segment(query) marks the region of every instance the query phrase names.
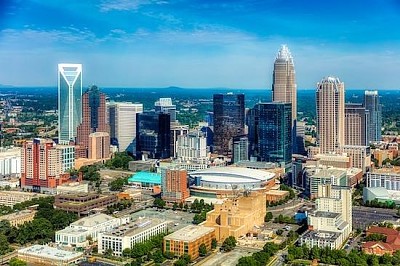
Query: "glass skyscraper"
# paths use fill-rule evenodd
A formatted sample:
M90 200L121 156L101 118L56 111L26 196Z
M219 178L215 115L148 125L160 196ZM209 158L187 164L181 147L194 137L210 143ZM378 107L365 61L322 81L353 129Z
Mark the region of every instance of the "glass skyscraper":
M243 135L244 131L245 115L244 98L244 94L237 94L229 93L227 94L214 94L213 99L214 127L214 152L220 154L227 155L232 153L233 137Z
M364 106L369 112L369 120L367 132L368 137L368 141L380 141L381 139L382 118L382 114L381 105L380 106L378 91L365 91L364 102Z
M146 156L153 159L162 159L169 158L171 154L170 147L171 149L170 142L171 135L170 128L170 114L166 113L148 112L141 113L137 113L136 116L137 125L136 126L136 155L139 160L142 156Z
M81 123L82 117L82 64L58 64L58 119L59 143L68 143L75 140L78 125Z
M291 103L284 103L274 102L272 103L259 103L249 112L249 138L251 150L251 157L257 157L258 162L259 161L279 163L286 171L290 171L292 158L292 114Z

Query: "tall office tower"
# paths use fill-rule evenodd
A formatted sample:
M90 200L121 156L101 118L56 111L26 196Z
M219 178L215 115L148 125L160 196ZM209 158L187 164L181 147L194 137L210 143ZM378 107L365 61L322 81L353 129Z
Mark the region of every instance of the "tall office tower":
M207 143L206 134L201 131L193 131L183 135L178 135L176 143L176 155L177 159L183 162L205 163L208 161L207 152Z
M108 110L110 130L111 144L118 146L120 152L127 151L133 154L136 154L136 127L137 123L136 118L136 113L143 113L143 104L136 103L120 102L112 102L108 104Z
M166 169L164 168L161 169L162 179L162 199L167 202L184 203L185 199L189 197L190 195L188 184L187 170L183 169L175 168L171 167Z
M382 118L382 110L381 105L379 99L378 91L365 91L364 100L364 107L369 111L369 115L368 132L368 141L379 141L383 138L381 138Z
M230 155L232 150L233 137L245 134L244 133L245 110L244 105L244 94L237 94L229 93L227 94L214 94L213 99L214 125L214 152L224 155Z
M171 122L176 122L176 105L172 104L172 99L170 98L160 98L159 100L155 102L155 111L157 112L161 112L170 114Z
M317 130L320 153L334 152L337 147L344 145L345 139L345 110L344 83L337 78L333 77L326 77L317 84L316 97L317 121Z
M293 58L290 51L286 45L282 45L276 57L274 64L273 76L272 93L272 100L275 102L280 102L291 103L292 107L292 119L293 121L297 119L297 87L295 77L295 72Z
M249 140L247 136L245 135L241 136L235 136L233 139L233 163L236 163L241 161L245 161L249 160Z
M63 171L63 164L65 161L63 158L64 151L61 149L57 149L56 146L52 140L48 140L35 138L33 141L28 141L23 144L21 163L21 188L30 189L36 192L52 191L54 189L58 186L69 181L70 175Z
M76 142L84 151L83 158L88 158L89 140L89 134L96 132L109 132L109 126L107 122L106 109L106 97L104 93L101 93L97 86L93 85L83 94L82 99L82 123L78 125L77 132Z
M275 102L280 102L291 103L292 107L292 134L293 152L299 153L304 149L300 147L300 151L298 151L297 138L297 130L296 126L297 112L297 88L293 58L290 51L286 45L282 45L276 57L274 64L273 76L272 93L272 100ZM302 140L300 140L300 144L304 144Z
M346 103L345 106L345 145L364 146L368 145L367 134L368 123L369 117L369 113L362 104Z
M81 100L82 94L82 64L58 64L58 132L59 143L67 144L73 140L74 143L77 132L77 128L82 118L82 104Z
M164 159L170 157L170 141L171 137L170 126L170 116L168 113L146 112L141 113L137 113L136 116L137 125L136 130L136 155L138 159L145 157L156 159Z
M251 156L256 157L260 161L279 163L287 172L291 170L292 152L292 134L291 103L274 102L276 103L259 103L250 111L249 124L249 138L251 150Z

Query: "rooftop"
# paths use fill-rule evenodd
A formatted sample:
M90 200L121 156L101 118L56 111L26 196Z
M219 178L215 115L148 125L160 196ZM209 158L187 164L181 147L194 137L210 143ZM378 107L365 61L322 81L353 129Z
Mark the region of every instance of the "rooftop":
M161 184L161 174L143 171L135 173L132 177L131 176L128 180L129 183L135 183L137 182L144 183Z
M334 242L340 235L340 233L327 231L323 231L309 230L300 237L302 238L306 238L319 239L327 241Z
M169 221L158 219L142 218L140 218L128 224L120 226L109 232L105 232L104 235L117 237L121 237L128 236L128 237L133 236L142 232L150 228L155 226L166 222L169 223Z
M316 217L331 218L335 218L339 216L341 214L337 213L330 212L324 211L316 211L315 213L314 211L314 216Z
M215 168L210 168L202 170L197 171L190 173L190 176L200 176L202 181L227 183L236 183L253 182L268 181L275 177L275 173L265 171L261 170L238 167L217 167Z
M33 245L33 246L22 248L18 250L18 254L23 254L40 257L53 260L69 260L77 258L83 255L81 252L76 252L66 251L51 247L44 245Z
M106 222L117 218L101 213L96 213L96 214L86 217L83 218L76 221L71 224L73 226L92 227Z
M0 216L0 220L11 220L28 215L36 213L36 211L32 210L23 210L18 212L9 214L8 215Z
M189 225L185 227L163 238L169 240L174 240L191 242L201 237L206 234L213 232L215 230L214 228L195 225Z
M328 168L326 169L319 169L319 171L318 172L318 168L315 174L314 172L313 177L322 178L328 178L332 177L337 178L341 177L346 176L347 171L343 169L333 168Z

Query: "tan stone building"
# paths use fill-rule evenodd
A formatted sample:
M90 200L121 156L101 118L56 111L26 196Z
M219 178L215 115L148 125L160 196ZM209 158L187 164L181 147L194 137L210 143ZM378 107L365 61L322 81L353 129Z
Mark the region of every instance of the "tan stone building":
M3 205L13 207L15 204L30 200L34 198L45 197L50 196L48 195L28 192L10 191L0 191L0 205Z
M217 241L222 242L228 237L231 236L238 238L254 231L254 226L259 226L263 224L266 213L266 197L264 193L253 192L246 196L240 196L236 198L231 198L224 201L223 203L215 204L213 210L207 213L207 220L201 224L204 226L215 228L215 234Z
M9 221L11 225L12 226L17 227L27 222L29 222L33 220L36 213L36 211L32 210L24 210L19 212L13 213L8 215L0 216L0 221L5 220Z

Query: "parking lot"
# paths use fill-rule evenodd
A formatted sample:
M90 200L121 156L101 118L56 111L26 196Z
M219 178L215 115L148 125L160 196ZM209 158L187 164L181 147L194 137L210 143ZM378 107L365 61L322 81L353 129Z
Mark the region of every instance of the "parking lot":
M194 218L194 213L179 211L168 210L164 209L148 208L147 209L136 212L130 215L132 219L136 219L140 217L154 218L173 221L172 222L173 226L173 230L175 231L184 227L190 224L192 224L193 216Z
M358 206L353 208L352 213L353 222L353 226L354 230L359 228L363 230L368 226L374 223L378 223L384 221L394 221L398 220L398 218L394 216L396 215L396 210L388 209L376 208L370 207Z

